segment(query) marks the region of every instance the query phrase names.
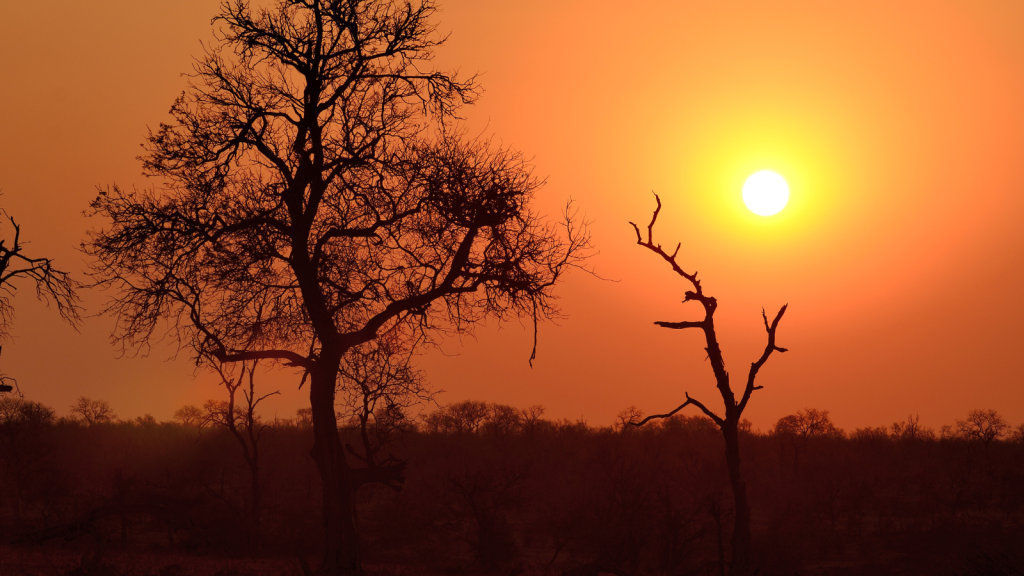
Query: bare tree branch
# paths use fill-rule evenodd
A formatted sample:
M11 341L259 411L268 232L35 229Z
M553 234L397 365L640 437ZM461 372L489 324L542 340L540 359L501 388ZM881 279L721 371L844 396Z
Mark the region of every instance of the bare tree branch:
M781 306L770 326L765 312L762 308L762 315L766 331L768 335L768 340L765 349L760 358L751 364L745 389L738 407L739 411L742 413L752 393L757 390L762 389L762 386L755 386L754 382L758 372L768 359L772 352L776 351L783 353L788 351L786 348L778 347L775 343L777 327L789 304Z
M689 405L697 406L702 412L714 421L720 426L723 424L723 420L707 408L700 402L692 398L685 392L687 400L682 404L670 412L663 414L650 415L639 422L628 423L639 428L651 420L669 418Z
M55 268L52 259L40 257L29 257L24 253L25 243L21 237L21 229L13 217L0 208L0 213L7 217L13 231L13 237L7 245L8 239L0 238L0 339L8 337L13 316L13 308L10 299L17 288L14 282L24 279L33 283L37 298L49 304L53 303L62 319L76 329L81 321L81 313L80 299L77 292L81 287L80 283L72 278L68 273Z
M701 321L692 321L672 322L658 321L653 324L666 328L675 329L699 328L703 329L705 326L705 322Z

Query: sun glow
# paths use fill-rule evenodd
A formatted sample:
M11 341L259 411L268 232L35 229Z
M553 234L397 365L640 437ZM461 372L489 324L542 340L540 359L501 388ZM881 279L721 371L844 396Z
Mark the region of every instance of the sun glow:
M775 172L765 170L757 172L749 177L744 184L742 194L745 205L753 212L761 216L771 216L781 211L787 204L789 197L789 187L784 178Z

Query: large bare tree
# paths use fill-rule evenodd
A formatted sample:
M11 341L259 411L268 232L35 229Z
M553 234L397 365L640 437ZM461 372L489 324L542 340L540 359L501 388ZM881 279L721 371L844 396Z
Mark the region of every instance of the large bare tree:
M767 335L767 343L761 356L751 364L745 385L738 401L731 386L729 377L715 331L714 314L718 304L716 298L704 294L696 273L686 273L676 261L682 243L670 254L654 241L653 230L662 206L659 196L655 195L657 206L647 227L646 240L637 224L630 222L636 232L638 244L663 258L677 275L685 279L694 288L684 293L683 303L694 301L703 306L704 316L703 320L675 322L657 321L655 325L672 329L700 329L705 336L706 350L715 378L717 388L724 404L725 416L720 416L700 401L685 393L686 401L670 412L649 416L633 424L640 426L652 420L670 417L691 404L696 407L717 424L725 440L725 457L734 499L734 524L731 542L732 553L728 572L732 576L746 576L752 573L750 511L745 482L742 476L739 445L739 432L741 417L753 393L763 387L755 384L756 375L774 351L786 352L787 350L776 345L776 330L787 308L784 304L770 323L763 310L762 314Z
M158 179L157 187L142 190L102 189L91 210L112 223L91 235L84 249L94 257L94 278L114 291L106 310L119 320L114 337L126 348L143 351L155 337L168 336L201 358L212 357L220 362L269 361L300 369L308 380L315 440L313 450L324 489L323 506L327 551L319 572L330 575L360 570L353 497L362 479L341 446L335 415L336 386L343 357L353 348L393 331L467 330L484 317L510 318L528 315L541 320L557 312L551 291L557 280L583 257L589 239L568 208L563 222L546 223L531 205L541 183L519 153L467 138L453 125L458 108L477 97L476 82L430 68L431 52L445 40L434 31L434 1L350 0L277 0L262 8L251 8L246 0L228 0L222 4L216 40L197 61L188 90L171 106L172 121L150 134L142 159L146 173Z

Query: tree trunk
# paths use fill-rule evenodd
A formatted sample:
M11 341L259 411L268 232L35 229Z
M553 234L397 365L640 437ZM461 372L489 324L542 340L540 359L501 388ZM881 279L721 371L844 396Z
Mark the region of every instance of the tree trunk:
M323 357L311 372L310 381L310 396L314 433L312 456L317 464L323 486L323 508L326 555L318 573L325 575L357 574L361 572L358 536L355 523L352 471L347 464L338 433L334 408L335 390L335 378L341 356L334 363Z
M725 441L725 452L730 481L734 498L734 527L731 542L732 554L729 572L730 576L748 576L752 573L751 556L752 542L750 524L750 509L746 491L746 485L741 475L737 422L730 419L723 422L722 430Z

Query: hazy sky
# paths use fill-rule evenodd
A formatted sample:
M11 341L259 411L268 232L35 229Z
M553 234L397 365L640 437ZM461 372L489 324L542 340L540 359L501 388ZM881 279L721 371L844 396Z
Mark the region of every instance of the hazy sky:
M629 221L648 222L655 190L665 203L657 235L666 246L682 241L679 261L699 273L706 293L717 297L719 337L737 388L765 342L759 311L790 303L777 337L790 352L770 358L746 415L761 429L805 406L828 409L841 427L884 425L917 412L928 426L949 423L973 408L998 408L1012 423L1024 422L1024 382L1019 367L1024 336L1024 225L1024 4L1017 1L685 2L521 1L443 1L438 28L452 33L435 64L481 75L485 96L465 113L470 133L490 135L525 152L548 182L539 199L553 217L569 196L589 218L598 254L590 262L607 281L575 273L560 287L564 321L541 327L538 359L528 367L532 330L518 324L481 327L474 338L446 342L420 361L444 403L468 398L548 408L548 415L605 424L631 403L648 412L672 409L689 394L721 409L699 332L658 329L654 320L700 319L699 304L680 305L686 285L655 256L637 246ZM148 127L163 121L202 42L209 40L216 1L109 0L97 3L0 2L0 204L21 223L31 253L49 256L83 280L84 256L76 250L88 229L105 225L81 215L99 185L147 186L136 158ZM211 377L196 374L186 352L173 361L174 347L155 346L147 358L122 358L109 342L110 318L89 317L76 334L21 285L12 340L4 344L0 370L17 378L25 395L64 411L78 395L107 399L123 418L149 413L166 420L177 406L219 396ZM766 168L786 177L793 193L788 207L774 218L757 217L744 208L739 194L745 177ZM295 374L285 369L264 379L264 386L283 390L267 407L285 417L308 402ZM87 311L96 312L106 295L84 293Z

